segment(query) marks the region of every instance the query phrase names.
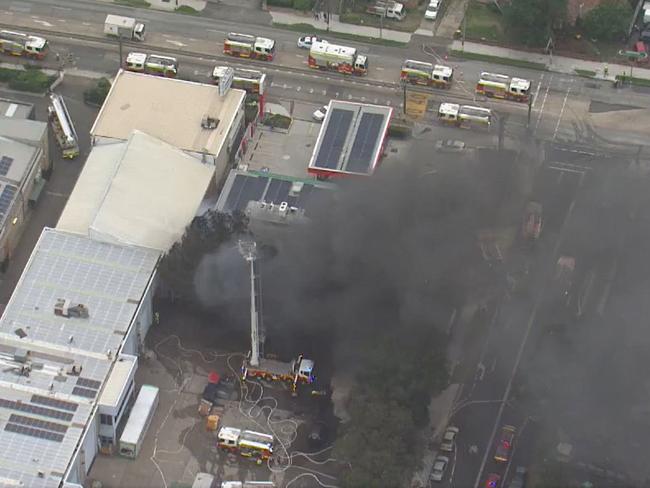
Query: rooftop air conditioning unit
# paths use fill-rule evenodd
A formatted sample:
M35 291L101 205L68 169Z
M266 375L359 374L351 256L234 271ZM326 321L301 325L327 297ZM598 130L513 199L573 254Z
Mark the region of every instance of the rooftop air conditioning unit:
M212 130L217 128L219 122L218 119L213 118L208 116L209 115L205 115L202 119L201 123L201 127L205 129Z

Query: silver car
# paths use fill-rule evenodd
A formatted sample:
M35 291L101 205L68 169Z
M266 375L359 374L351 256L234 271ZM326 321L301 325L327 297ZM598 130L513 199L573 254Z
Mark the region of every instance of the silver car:
M459 432L458 428L453 426L449 426L446 430L443 436L440 446L441 451L449 452L453 452L454 450L455 439Z
M430 481L440 482L444 478L447 467L449 463L449 457L438 455L434 462L433 469L430 476Z

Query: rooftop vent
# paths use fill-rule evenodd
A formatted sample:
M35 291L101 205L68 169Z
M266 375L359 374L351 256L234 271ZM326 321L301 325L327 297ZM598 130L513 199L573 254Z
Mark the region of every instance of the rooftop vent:
M201 123L201 127L205 129L211 130L216 129L219 123L219 120L205 115L202 119Z
M64 317L69 318L73 317L80 318L89 318L89 313L88 309L85 305L73 303L69 300L60 298L57 301L55 305L54 310L55 315Z

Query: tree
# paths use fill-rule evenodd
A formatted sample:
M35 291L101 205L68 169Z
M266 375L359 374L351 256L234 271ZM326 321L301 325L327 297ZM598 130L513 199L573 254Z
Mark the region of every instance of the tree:
M632 9L627 2L612 0L608 0L587 13L582 24L589 37L601 40L618 40L625 37L630 20L633 13Z
M542 46L546 44L552 33L553 28L559 25L564 19L566 15L567 4L567 0L513 0L510 5L503 9L507 28L511 36L522 42L523 44L531 46Z

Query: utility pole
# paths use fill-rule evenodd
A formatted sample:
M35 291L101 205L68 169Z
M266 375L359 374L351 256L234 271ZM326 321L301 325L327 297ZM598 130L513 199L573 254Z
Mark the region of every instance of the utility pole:
M466 25L468 2L467 2L465 7L462 25L462 29L461 42L462 49L464 52L464 46L466 34Z
M406 83L404 83L403 88L403 109L404 117L406 117L406 116L407 110L406 112L407 106L407 87Z
M119 68L121 69L123 65L123 41L121 31L120 31L118 36L119 50Z
M330 28L331 9L330 6L330 0L326 0L327 5L327 9L326 10L327 14L326 23L327 21L326 31L329 32Z
M532 93L531 93L528 98L528 105L527 124L527 129L530 129L532 111L533 97Z

